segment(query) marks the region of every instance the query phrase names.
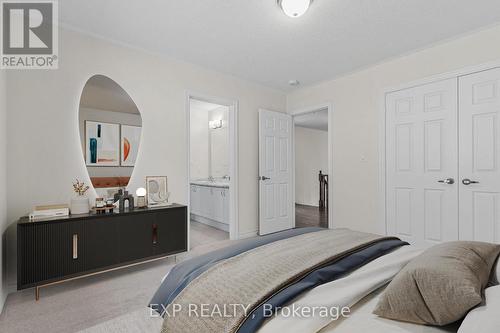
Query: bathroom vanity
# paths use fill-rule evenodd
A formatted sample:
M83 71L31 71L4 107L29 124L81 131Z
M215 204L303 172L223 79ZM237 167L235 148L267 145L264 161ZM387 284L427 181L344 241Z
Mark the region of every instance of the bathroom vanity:
M197 181L191 181L190 186L191 220L205 224L227 232L229 232L229 182L225 181L220 181L201 180Z

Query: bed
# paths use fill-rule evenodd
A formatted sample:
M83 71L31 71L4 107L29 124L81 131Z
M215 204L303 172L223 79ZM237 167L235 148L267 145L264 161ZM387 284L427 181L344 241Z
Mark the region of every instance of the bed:
M413 246L394 237L386 237L342 229L328 230L317 228L303 228L238 242L234 245L183 262L174 267L164 279L151 301L149 306L163 317L163 332L236 332L240 333L303 332L325 332L329 333L350 332L458 332L460 321L441 326L418 325L406 322L384 319L372 313L384 292L384 287L421 256L425 249Z

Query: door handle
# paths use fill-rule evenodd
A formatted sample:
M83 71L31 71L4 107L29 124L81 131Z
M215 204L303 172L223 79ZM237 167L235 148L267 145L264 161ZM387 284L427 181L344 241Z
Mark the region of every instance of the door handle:
M78 259L78 234L73 234L72 239L72 259Z
M260 180L265 181L266 180L270 180L271 178L263 176L262 177L261 175Z
M467 179L463 179L462 181L463 185L468 185L466 186L473 184L479 184L479 181L475 181L465 178Z
M437 181L440 183L451 185L455 183L455 180L452 178L448 178L446 179Z

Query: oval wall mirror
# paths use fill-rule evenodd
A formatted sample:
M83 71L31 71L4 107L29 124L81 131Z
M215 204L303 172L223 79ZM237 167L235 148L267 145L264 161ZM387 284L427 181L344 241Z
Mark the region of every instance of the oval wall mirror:
M97 192L97 196L106 200L113 199L115 194L121 189L125 189L128 184L136 162L140 144L142 125L142 118L136 105L126 91L112 79L102 75L95 75L88 80L82 92L79 108L79 124L82 149L87 169L92 185Z

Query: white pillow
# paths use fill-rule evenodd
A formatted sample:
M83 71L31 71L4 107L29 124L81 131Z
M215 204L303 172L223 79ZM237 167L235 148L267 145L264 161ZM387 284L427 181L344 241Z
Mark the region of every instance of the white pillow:
M495 285L499 285L500 283L500 255L496 262L493 266L491 275L490 280L490 285L494 286Z
M463 321L457 333L469 333L492 332L500 332L500 284L499 286L495 286L485 289L485 304L478 306L469 312ZM497 273L498 271L498 264L497 266Z

